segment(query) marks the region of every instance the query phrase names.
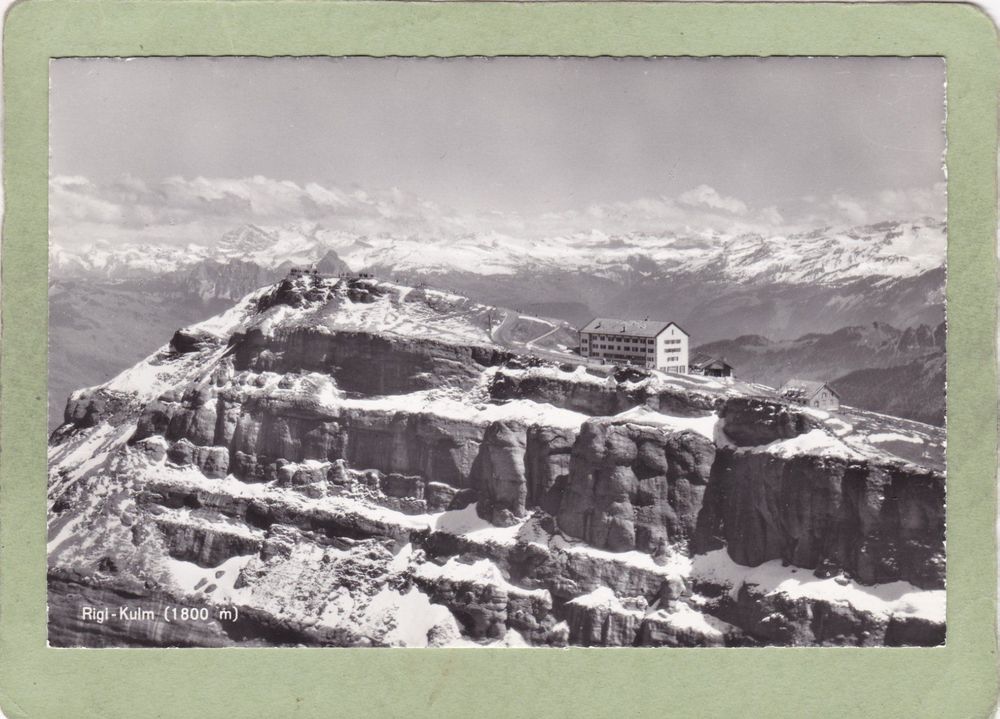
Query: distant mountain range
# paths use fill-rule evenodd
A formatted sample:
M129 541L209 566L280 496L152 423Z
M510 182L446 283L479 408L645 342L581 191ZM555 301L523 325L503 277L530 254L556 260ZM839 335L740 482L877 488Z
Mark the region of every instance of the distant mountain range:
M633 233L609 236L597 231L560 237L526 239L491 233L458 238L374 236L329 231L313 224L267 229L250 224L227 233L213 246L88 245L70 249L52 246L51 267L52 277L110 280L210 275L199 283L204 290L213 281L240 287L255 272L263 285L293 266L323 264L322 269L367 269L378 275L447 287L492 305L511 306L581 324L596 315L649 316L677 321L702 342L755 333L786 340L810 331L830 332L842 327L880 321L899 327L943 321L945 223L924 218L916 221L884 223L852 228L826 228L784 236L692 232L686 235Z
M791 378L828 381L841 395L844 404L937 425L945 423L945 323L933 327L920 325L899 329L884 323L875 322L868 325L846 327L831 333L810 333L793 340L775 341L759 335L744 335L731 340L717 341L699 346L695 350L725 359L736 368L737 376L747 380L778 387Z
M452 237L357 235L302 223L285 227L242 226L226 233L214 245L94 244L69 247L53 244L50 249L50 290L54 309L50 323L52 420L60 419L64 390L102 381L156 349L156 339L178 327L207 317L253 290L286 275L291 267L315 266L325 274L365 270L382 277L456 291L479 302L570 322L577 326L598 315L670 319L684 326L696 345L759 334L783 343L810 333L829 333L873 323L894 327L936 326L944 320L944 251L947 231L943 222L924 218L850 228L826 228L780 236L706 232L607 235L598 231L543 238L519 238L497 233ZM886 363L860 364L843 353L833 353L825 366L817 350L813 363L836 378L856 369L886 368ZM830 342L853 341L839 334Z
M943 350L922 356L905 365L883 368L863 369L852 372L834 381L833 385L841 395L844 403L856 407L872 409L883 414L912 419L929 424L943 426L945 422L946 359Z
M918 276L942 266L946 239L944 222L927 218L905 222L888 222L852 228L823 228L801 233L765 237L755 233L727 234L714 231L692 231L684 235L636 233L609 235L599 231L541 238L489 233L453 237L358 235L302 223L285 227L242 226L225 234L212 246L193 244L182 246L131 244L113 246L101 243L71 248L53 246L51 267L54 274L96 274L106 276L162 274L209 259L225 262L238 258L267 268L319 262L331 249L355 270L361 267L427 275L461 273L489 276L509 276L528 271L538 273L573 271L615 280L625 277L652 277L662 273L714 276L715 280L738 284L834 284L874 277L899 279Z

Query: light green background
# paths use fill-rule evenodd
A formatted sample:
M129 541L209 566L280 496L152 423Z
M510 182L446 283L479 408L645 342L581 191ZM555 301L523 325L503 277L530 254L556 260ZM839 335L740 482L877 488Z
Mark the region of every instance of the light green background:
M258 2L28 0L10 10L5 29L5 184L8 214L4 224L0 391L0 706L7 717L328 717L346 714L368 717L663 717L986 717L995 695L994 471L996 448L995 318L996 132L997 43L992 24L972 6L949 4L794 4ZM49 57L83 55L471 55L516 54L617 55L941 55L947 57L949 164L948 395L948 647L933 649L757 649L389 650L321 649L66 650L46 648L45 579L47 67Z

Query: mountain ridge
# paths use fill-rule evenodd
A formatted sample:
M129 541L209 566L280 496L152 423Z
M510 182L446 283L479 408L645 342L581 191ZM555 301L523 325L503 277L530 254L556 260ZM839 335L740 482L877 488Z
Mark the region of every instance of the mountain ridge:
M263 267L275 268L286 261L303 265L318 261L329 250L334 250L355 271L363 267L401 272L469 272L486 275L516 273L521 268L572 269L610 278L622 278L631 272L641 276L655 268L675 273L711 275L749 284L836 283L866 277L915 277L944 264L945 223L927 218L837 229L832 227L771 237L754 234L701 233L652 235L642 232L609 235L596 231L544 238L519 238L494 232L464 237L358 235L301 224L266 228L248 224L225 233L214 246L190 245L186 247L158 246L147 243L127 244L116 248L82 247L72 252L57 245L52 253L54 274L101 274L122 267L155 274L159 263L170 271L203 259L251 261Z
M944 364L947 328L943 322L934 327L924 324L899 329L881 321L866 325L845 327L830 333L807 333L793 340L772 340L759 335L750 335L700 345L693 350L726 359L743 378L777 387L792 378L825 381L840 393L842 402L857 407L941 426L944 422L945 402Z
M72 394L62 426L50 437L49 526L50 642L58 646L208 645L433 646L595 646L936 645L944 637L944 436L940 429L853 410L833 414L790 405L760 385L628 368L584 367L556 346L566 362L538 360L499 342L492 331L497 310L451 292L378 280L304 275L255 291L211 319L178 330L166 346L106 383ZM72 601L83 592L92 601L238 609L239 626L217 620L191 631L155 622L81 623Z
M213 313L223 305L284 276L290 267L319 267L328 274L364 270L381 277L446 287L483 303L581 325L596 316L650 316L675 321L692 333L694 345L751 333L793 339L808 331L827 332L875 320L898 326L941 323L944 317L943 250L935 262L929 261L943 244L945 227L940 221L881 223L858 229L825 228L795 235L788 243L759 236L698 233L683 236L638 234L608 236L591 232L561 238L555 246L503 236L467 237L455 245L441 238L369 236L329 232L309 222L277 229L246 224L227 233L213 246L103 245L69 251L52 244L50 283L62 296L49 328L52 353L65 356L53 363L49 382L57 390L49 408L53 428L61 412L60 395L74 386L96 383L155 349L153 337ZM913 263L892 262L898 248L919 243L922 237L928 243ZM832 277L826 268L828 257L837 257L838 274ZM82 317L81 307L100 307L100 316ZM788 244L783 254L772 251Z

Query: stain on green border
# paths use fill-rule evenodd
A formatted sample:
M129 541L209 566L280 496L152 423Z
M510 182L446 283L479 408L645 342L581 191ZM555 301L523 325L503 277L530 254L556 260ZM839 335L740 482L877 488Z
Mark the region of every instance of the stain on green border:
M5 27L4 76L7 215L4 226L0 382L0 704L7 717L324 717L346 713L369 717L584 717L689 715L699 717L986 717L996 696L994 524L997 410L995 377L997 41L993 25L977 8L963 4L489 3L142 0L138 1L24 0L9 11ZM949 111L948 644L941 649L783 649L371 650L332 649L58 650L45 647L45 569L47 70L49 57L84 55L180 55L491 55L504 54L645 55L938 55L947 57Z

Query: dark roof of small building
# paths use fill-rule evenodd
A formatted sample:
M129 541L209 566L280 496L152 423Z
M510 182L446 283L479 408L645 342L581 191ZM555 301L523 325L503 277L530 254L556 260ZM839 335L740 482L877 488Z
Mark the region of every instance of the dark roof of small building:
M807 400L812 398L820 391L825 388L839 399L840 395L831 387L827 383L820 381L816 381L793 379L786 382L779 390L779 394L784 397L798 400L803 399Z
M677 327L683 334L688 335L680 326L673 322L667 322L651 320L628 320L608 318L595 318L582 328L580 332L595 332L605 334L618 334L630 336L655 337L671 326Z
M708 366L715 363L721 364L730 369L734 367L724 360L704 353L698 353L689 360L689 367L696 369L703 369Z

